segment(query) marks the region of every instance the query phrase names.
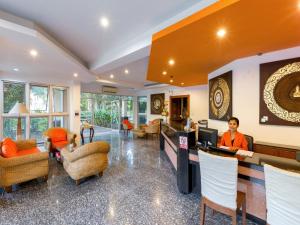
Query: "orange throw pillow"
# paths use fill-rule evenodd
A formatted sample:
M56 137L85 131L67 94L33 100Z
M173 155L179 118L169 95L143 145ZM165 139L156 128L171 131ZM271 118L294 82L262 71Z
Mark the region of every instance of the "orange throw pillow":
M17 151L18 151L16 143L10 138L6 138L3 140L2 149L2 156L6 158L14 157L17 156Z

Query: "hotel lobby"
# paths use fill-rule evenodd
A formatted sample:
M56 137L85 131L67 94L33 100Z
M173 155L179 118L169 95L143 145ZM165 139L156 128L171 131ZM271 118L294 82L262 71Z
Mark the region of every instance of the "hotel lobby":
M300 224L300 56L300 0L233 0L95 1L76 1L0 0L0 225L35 224L142 224L190 225L197 224L244 224L295 225Z

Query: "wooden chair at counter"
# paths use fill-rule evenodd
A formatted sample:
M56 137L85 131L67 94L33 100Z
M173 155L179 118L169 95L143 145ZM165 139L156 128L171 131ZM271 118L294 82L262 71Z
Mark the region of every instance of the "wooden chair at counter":
M265 164L264 166L265 180L266 192L267 214L267 224L272 225L280 225L284 224L295 225L299 225L300 223L300 174L284 170Z
M232 217L232 224L235 225L237 224L237 210L242 207L242 224L246 225L246 197L245 193L237 191L238 173L238 161L236 158L216 156L202 151L198 151L199 161L200 166L201 188L201 192L202 196L200 213L201 215L200 220L200 224L203 225L205 222L205 211L207 206L214 210L230 216Z

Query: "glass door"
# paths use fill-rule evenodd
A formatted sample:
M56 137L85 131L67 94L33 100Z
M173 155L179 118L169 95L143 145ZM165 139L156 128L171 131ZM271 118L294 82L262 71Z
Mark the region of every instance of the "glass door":
M120 100L115 100L111 102L111 128L114 129L118 129L119 131L120 127Z

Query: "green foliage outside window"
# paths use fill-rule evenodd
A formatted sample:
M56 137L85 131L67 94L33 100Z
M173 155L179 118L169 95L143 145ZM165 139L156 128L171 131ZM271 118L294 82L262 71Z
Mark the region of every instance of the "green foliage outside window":
M4 101L3 103L4 113L8 113L12 108L15 104L17 102L24 103L25 101L25 84L23 83L16 83L4 82Z

